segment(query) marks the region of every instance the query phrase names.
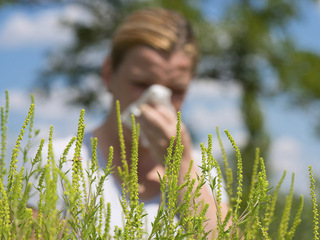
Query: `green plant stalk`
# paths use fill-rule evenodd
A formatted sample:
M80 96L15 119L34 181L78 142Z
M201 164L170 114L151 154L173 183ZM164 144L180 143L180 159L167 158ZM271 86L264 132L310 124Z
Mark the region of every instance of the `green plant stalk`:
M242 201L242 193L243 189L242 188L243 174L242 159L240 151L230 133L226 130L225 132L235 151L237 159L237 176L238 180L237 185L237 193L236 204L234 207L234 212L232 222L233 220L234 225L233 225L232 235L236 238L238 238L237 232L236 230L238 222L239 216L240 205Z
M285 205L279 228L279 239L284 239L286 234L288 230L288 226L289 222L291 209L292 203L293 192L294 180L294 172L292 175L291 183L290 192L286 199Z
M208 159L207 166L207 173L203 173L207 178L207 182L209 183L211 190L214 194L215 198L215 202L217 210L217 214L218 226L219 232L218 239L222 237L224 234L222 215L222 209L221 205L222 201L222 175L221 170L217 161L213 156L212 153L212 136L210 133L208 136L207 161ZM214 179L212 177L210 173L211 169L216 169L217 175ZM216 189L216 193L215 195L215 191Z
M286 238L287 239L293 239L294 235L295 232L298 226L301 222L301 219L300 219L302 212L304 203L304 199L302 194L300 197L300 201L299 205L295 218L294 218L292 226L289 232L287 233Z
M253 205L255 200L253 199L255 186L256 186L258 171L260 156L260 151L258 147L256 150L256 155L253 167L251 182L250 188L249 191L249 204Z
M120 167L118 170L120 179L121 178L124 178L125 176L129 176L129 169L128 164L126 158L126 150L123 132L122 122L121 120L120 105L119 101L116 101L117 120L118 126L118 131L120 150L120 155L122 163L122 170ZM125 179L121 179L123 180Z
M132 114L132 138L131 161L131 165L129 175L130 182L129 183L130 189L129 187L130 206L129 204L130 209L130 213L129 218L126 222L130 223L129 228L129 239L141 239L142 235L142 220L143 202L141 207L139 203L138 190L139 186L138 185L138 156L139 126L136 126L135 120Z
M80 222L78 214L77 213L79 209L82 213L84 213L84 206L82 200L82 192L80 187L81 183L81 179L83 179L83 173L81 159L82 161L81 154L81 149L84 133L84 127L85 129L84 120L84 110L82 110L80 114L78 125L77 137L76 142L75 151L73 159L72 170L72 185L77 195L79 196L74 206L73 207L72 213L76 220L75 224L79 224ZM82 182L85 184L85 181ZM84 217L83 215L81 216Z
M278 195L280 188L286 175L286 171L285 170L280 180L277 185L275 190L272 196L272 198L270 202L267 206L265 211L264 220L264 225L267 231L269 230L270 222L271 224L274 214L275 208Z
M0 191L1 195L0 202L0 224L0 234L1 238L9 239L11 238L11 234L10 230L11 230L10 211L9 200L8 202L7 192L4 187L3 182L0 178Z
M178 202L177 202L180 192L176 191L178 187L178 178L181 161L183 151L183 147L181 144L181 115L179 111L177 114L177 123L176 134L175 145L172 160L171 168L170 166L169 169L172 169L169 176L168 177L168 207L169 213L168 218L169 226L168 237L171 238L174 236L174 232L176 228L176 226L174 223L174 219L176 214L177 214L176 210Z
M313 228L314 240L318 240L319 238L319 217L317 201L315 191L315 184L314 186L315 181L313 175L312 167L310 166L309 165L309 170L310 188L310 194L312 199L313 213Z
M233 175L232 170L229 166L227 155L225 149L223 145L222 139L220 134L219 129L220 128L216 127L216 132L220 147L222 154L225 171L226 179L226 187L229 198L230 199L232 198L233 192L232 187L233 179Z
M5 108L1 107L1 144L0 163L0 180L3 181L6 173L5 163L6 151L7 133L8 128L7 128L9 112L9 95L8 91L5 92L6 98L6 104Z
M17 159L21 145L21 142L25 132L25 130L28 124L32 114L34 110L34 104L31 104L31 105L29 109L28 114L25 120L19 135L18 136L15 147L14 148L12 152L12 156L11 159L9 172L8 179L8 188L7 186L9 201L13 201L11 197L13 193L12 192L13 187L12 189L15 174L17 173L17 165L18 159Z

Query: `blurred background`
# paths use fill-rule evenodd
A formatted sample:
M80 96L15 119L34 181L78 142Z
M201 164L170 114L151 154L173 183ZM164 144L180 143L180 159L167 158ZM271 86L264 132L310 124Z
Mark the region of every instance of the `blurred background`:
M291 173L295 172L295 191L297 195L302 194L309 198L308 166L312 165L316 176L320 173L320 16L320 1L312 0L219 0L201 0L197 1L177 0L138 0L134 1L108 0L47 1L35 0L0 0L0 106L5 105L5 90L9 90L10 101L9 130L9 144L13 144L20 130L30 104L30 93L35 94L36 112L35 127L41 130L39 136L47 138L50 125L54 125L54 138L75 134L77 128L76 124L81 109L86 108L86 118L87 130L94 128L107 113L111 98L100 83L100 67L108 51L109 41L113 31L124 16L136 9L147 6L162 6L178 10L192 22L198 36L202 58L196 78L192 85L182 112L184 121L190 129L197 149L201 142L206 143L208 133L213 134L214 142L214 154L219 159L221 155L216 138L216 127L218 126L222 135L224 130L228 129L239 146L243 156L245 181L249 183L256 147L260 147L261 153L267 164L269 176L272 183L278 182L284 170L287 170L287 177L282 192L288 193ZM232 147L223 136L225 146L232 160ZM300 234L297 239L311 239ZM308 206L304 217L308 218Z

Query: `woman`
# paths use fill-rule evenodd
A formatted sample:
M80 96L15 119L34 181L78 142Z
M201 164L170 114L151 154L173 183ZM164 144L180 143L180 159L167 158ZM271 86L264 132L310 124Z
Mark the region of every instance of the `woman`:
M140 126L141 130L149 143L147 147L139 144L138 178L139 184L139 198L146 203L158 197L160 193L160 184L158 173L163 174L164 170L164 157L171 138L176 134L176 111L180 110L195 70L198 60L198 50L194 34L190 25L185 18L173 11L158 8L154 9L141 10L128 17L117 30L112 41L111 52L104 64L102 76L108 90L113 94L113 103L110 113L102 125L92 133L99 141L99 149L107 160L107 146L115 146L115 153L113 163L116 167L121 166L119 143L117 128L115 101L119 100L121 109L125 110L130 104L134 102L153 84L158 84L166 87L172 91L171 101L174 111L160 104L140 104L141 115L135 117ZM184 148L179 175L179 181L181 184L193 158L192 154L192 144L190 136L186 127L182 125L181 137ZM208 188L203 188L199 198L210 205L207 216L210 220L206 229L210 230L216 228L216 206ZM129 128L124 128L126 148L131 149L131 134ZM193 164L192 175L196 179L197 167ZM227 204L225 204L223 211L227 211ZM115 175L116 180L120 183L120 179Z

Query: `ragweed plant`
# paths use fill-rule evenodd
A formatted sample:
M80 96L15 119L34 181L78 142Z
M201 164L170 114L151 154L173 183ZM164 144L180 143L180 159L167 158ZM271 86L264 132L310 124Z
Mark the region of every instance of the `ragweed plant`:
M139 159L138 147L139 141L139 127L132 116L132 149L125 149L120 113L120 105L117 101L120 154L122 165L119 169L112 169L113 147L109 147L109 156L103 169L99 164L97 151L99 139L91 138L91 159L82 159L82 147L85 133L84 110L80 114L77 133L65 146L60 157L55 155L54 127L50 127L48 139L41 139L36 150L32 150L37 142L35 138L40 131L34 129L34 102L33 97L27 115L10 157L7 153L7 125L9 117L9 93L6 92L6 106L1 108L0 196L0 239L207 239L209 233L205 231L207 205L202 205L196 201L205 185L209 186L214 196L217 218L217 229L213 239L293 239L300 222L300 217L303 210L303 199L301 195L299 207L293 210L292 201L294 189L294 175L292 175L292 183L282 211L282 215L276 214L276 205L279 191L286 174L285 171L277 185L273 189L268 180L264 161L257 148L254 164L249 196L244 197L243 188L242 164L245 162L237 145L229 132L225 131L227 137L235 152L236 160L236 181L234 178L218 127L216 134L222 153L222 166L214 156L213 145L214 136L208 135L207 146L201 144L202 161L199 174L195 179L191 177L191 164L182 184L177 184L183 150L181 139L181 116L178 112L176 135L172 137L164 159L165 171L163 175L159 175L161 193L158 212L149 229L145 225L148 214L145 210L143 202L139 200L137 167ZM111 229L112 205L106 201L103 194L105 183L111 174L118 174L122 182L122 195L119 200L122 207L124 224ZM309 168L310 186L314 217L313 222L314 239L319 239L318 226L318 208L315 192L315 186L311 167ZM226 190L230 203L227 214L222 213L222 196ZM242 210L243 199L248 199L245 204L246 208ZM28 133L25 140L26 144L22 144L26 130ZM24 164L19 168L17 163L20 159ZM127 151L130 151L131 159L127 160ZM30 205L34 196L37 201Z
M313 222L314 225L313 230L313 234L314 234L313 238L314 240L318 240L319 238L319 219L318 206L316 198L315 189L315 182L313 174L312 168L310 165L309 168L310 186L310 194L312 198L313 214L314 217Z
M6 150L6 146L7 140L6 142L7 130L8 117L9 109L9 95L8 91L5 92L6 98L6 103L5 107L1 107L1 146L0 165L0 178L3 182L4 176L6 173L5 164Z
M122 196L121 203L125 217L126 221L124 227L123 232L119 231L117 238L124 239L141 239L143 234L142 222L143 220L143 203L139 203L138 190L138 155L139 125L136 125L134 117L132 115L132 140L131 159L131 163L130 170L126 158L126 151L124 141L121 119L120 112L120 104L117 100L118 128L120 143L122 161L123 167L123 171L120 167L118 170L123 182L122 185Z

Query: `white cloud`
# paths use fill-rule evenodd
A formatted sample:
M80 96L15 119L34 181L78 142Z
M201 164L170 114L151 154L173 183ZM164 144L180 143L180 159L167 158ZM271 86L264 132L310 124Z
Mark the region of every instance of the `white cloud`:
M71 106L65 103L74 95L71 90L59 89L51 92L53 93L47 98L40 97L35 94L35 128L40 129L41 131L41 137L47 137L49 130L51 124L54 128L55 136L62 137L70 134L74 135L77 129L77 125L81 107ZM31 103L30 94L20 90L10 90L9 93L10 94L9 99L10 106L9 115L9 125L14 117L15 126L9 126L9 130L9 131L14 132L18 131L22 124L26 116ZM85 117L85 124L87 125L87 129L91 129L101 121L102 116L94 116L86 112ZM101 100L107 105L110 104L111 98L107 93L106 95L101 96Z
M0 31L0 47L8 47L12 48L29 46L49 46L57 44L66 44L72 40L72 33L60 23L62 19L73 22L78 21L86 22L90 21L90 16L81 8L75 5L70 5L60 9L50 9L41 11L33 15L29 15L23 12L18 12L13 14L4 22Z
M221 97L226 98L224 97L236 99L240 97L242 93L241 87L237 84L233 82L224 82L214 81L211 79L200 79L192 81L191 88L190 87L189 95L193 97L195 94L197 98L202 97L206 97L217 98Z
M37 114L41 117L45 117L54 120L61 118L65 114L71 110L65 106L65 102L70 97L70 93L66 93L66 92L62 90L60 91L53 91L48 99L36 98L35 101ZM29 93L27 93L21 90L12 90L8 93L10 94L9 98L10 106L11 111L15 112L19 112L26 111L30 105L31 102Z
M236 144L240 147L246 143L248 135L245 130L243 119L238 105L242 92L241 88L237 85L231 82L225 83L214 81L207 81L199 80L192 83L183 111L183 120L196 138L197 142L195 144L196 150L199 150L199 146L200 142L207 145L208 134L212 134L213 140L213 145L215 157L220 156L221 152L218 140L216 134L216 128L218 126L224 147L227 152L232 151L232 146L223 131L227 129L235 140Z
M240 132L244 130L244 125L241 113L238 104L242 93L241 89L238 85L231 83L223 83L212 81L200 81L200 80L192 83L184 108L184 112L185 120L188 124L193 126L195 130L215 132L216 125L222 130L228 129L233 132Z
M273 140L273 145L272 143L270 158L272 162L272 166L274 170L278 171L282 171L286 169L286 170L295 172L300 170L301 168L302 150L301 145L298 141L298 140L292 137L288 136L283 136L283 137Z
M270 164L272 176L272 181L274 185L279 181L284 171L288 172L287 174L282 187L283 191L288 192L291 184L291 176L294 172L295 176L295 191L296 193L308 195L309 193L309 188L306 186L309 186L308 173L308 164L305 160L305 147L302 142L295 138L291 136L283 136L273 140L273 143L271 147L270 158Z

